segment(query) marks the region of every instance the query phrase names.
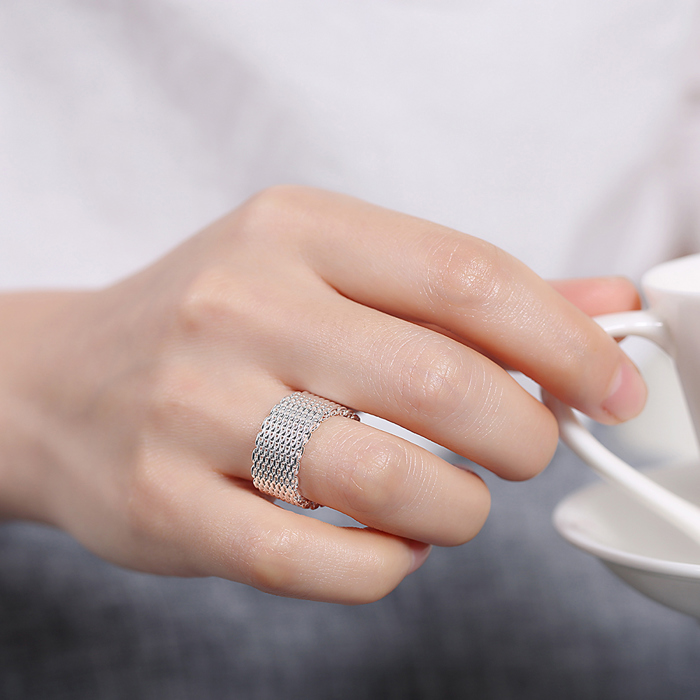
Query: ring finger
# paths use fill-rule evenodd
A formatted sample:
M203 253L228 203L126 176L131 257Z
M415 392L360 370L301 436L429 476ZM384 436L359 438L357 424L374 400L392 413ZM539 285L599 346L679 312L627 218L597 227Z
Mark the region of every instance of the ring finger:
M392 534L433 544L456 545L471 539L480 529L488 513L490 500L487 488L476 474L454 467L426 450L396 436L341 417L325 420L314 433L305 449L299 472L299 490L304 497L343 512L366 525ZM242 385L230 386L226 382L190 381L181 384L183 391L172 392L168 401L167 422L158 427L177 443L180 452L195 455L217 470L237 478L251 480L251 456L256 436L266 416L275 404L294 390L289 387L251 371ZM232 395L239 397L234 405L229 399Z

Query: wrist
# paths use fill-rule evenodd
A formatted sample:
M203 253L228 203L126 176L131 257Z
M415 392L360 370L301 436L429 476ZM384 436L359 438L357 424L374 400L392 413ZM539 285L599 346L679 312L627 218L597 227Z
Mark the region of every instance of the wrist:
M41 431L36 425L37 421L30 408L6 392L3 385L0 389L3 393L0 402L0 520L21 519L47 521L40 484L42 467L46 460L42 456L43 448L40 437Z
M51 478L58 455L54 445L55 431L48 396L57 388L61 372L52 359L52 337L71 300L78 295L68 292L32 292L0 295L0 519L26 519L51 523L52 519L47 496L51 490Z

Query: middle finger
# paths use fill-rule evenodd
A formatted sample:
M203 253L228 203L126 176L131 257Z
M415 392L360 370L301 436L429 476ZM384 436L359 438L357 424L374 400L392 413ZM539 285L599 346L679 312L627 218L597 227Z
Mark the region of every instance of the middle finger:
M503 477L518 479L530 477L545 467L556 449L558 431L556 422L550 412L519 385L504 369L474 350L444 335L327 292L314 295L313 303L298 307L314 310L307 317L290 315L287 322L306 329L304 342L290 345L274 359L273 373L289 386L298 387L396 423L488 468Z

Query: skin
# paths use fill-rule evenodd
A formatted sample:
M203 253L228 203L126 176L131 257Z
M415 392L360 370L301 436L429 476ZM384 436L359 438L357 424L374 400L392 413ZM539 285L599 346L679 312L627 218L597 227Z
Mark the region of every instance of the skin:
M0 296L0 421L0 515L33 520L65 529L96 554L123 566L159 574L224 577L281 595L347 603L369 602L383 596L423 563L432 545L460 545L475 536L488 516L489 492L479 478L400 438L340 417L326 420L309 441L299 473L302 495L353 516L367 528L339 528L278 507L251 486L250 461L255 436L271 407L293 390L307 390L398 423L481 464L506 479L528 479L548 464L557 445L557 425L551 413L517 384L503 367L521 369L553 394L600 421L611 424L637 415L645 400L645 386L627 358L588 315L636 308L640 302L632 284L619 278L546 282L501 250L464 234L336 194L296 187L280 187L263 192L140 273L103 290L24 293Z

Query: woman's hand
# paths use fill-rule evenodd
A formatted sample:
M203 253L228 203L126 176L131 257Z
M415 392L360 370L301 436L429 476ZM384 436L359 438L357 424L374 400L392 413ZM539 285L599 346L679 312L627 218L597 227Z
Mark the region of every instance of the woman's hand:
M301 494L356 518L368 528L339 528L276 506L252 487L250 471L254 439L271 407L294 390L306 390L400 424L512 480L533 477L549 463L557 444L557 424L548 410L521 388L501 366L519 369L558 397L604 423L627 419L639 412L646 396L642 380L617 345L565 296L590 313L626 309L639 303L632 285L620 279L547 284L515 259L481 240L343 196L296 187L282 187L263 192L144 271L103 291L22 294L3 297L0 307L0 417L5 425L0 443L0 507L6 516L40 520L63 528L96 553L116 563L154 573L225 577L282 595L354 603L381 598L424 561L430 544L458 545L477 534L489 511L489 493L479 477L395 436L337 416L322 423L307 445L299 475Z

